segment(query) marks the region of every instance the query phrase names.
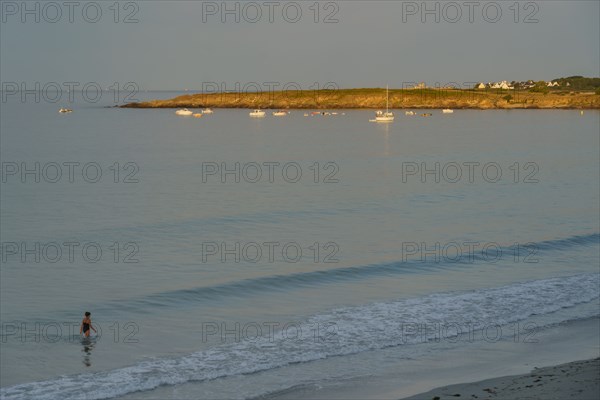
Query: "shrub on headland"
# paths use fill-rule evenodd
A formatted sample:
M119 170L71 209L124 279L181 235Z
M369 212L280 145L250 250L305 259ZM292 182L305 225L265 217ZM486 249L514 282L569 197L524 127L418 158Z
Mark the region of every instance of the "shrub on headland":
M568 88L572 90L594 90L600 89L600 78L589 78L581 76L570 76L572 77L559 78L552 81L558 82L561 88Z
M545 81L539 81L537 82L536 82L534 87L529 90L532 92L534 92L546 94L550 91Z

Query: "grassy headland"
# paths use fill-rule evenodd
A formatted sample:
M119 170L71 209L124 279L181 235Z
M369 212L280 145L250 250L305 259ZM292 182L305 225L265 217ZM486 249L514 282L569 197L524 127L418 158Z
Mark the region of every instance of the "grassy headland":
M379 88L319 90L238 93L185 94L172 99L151 101L127 104L121 107L134 108L202 108L206 107L217 108L280 109L380 109L386 107L386 90ZM600 95L592 91L554 91L543 93L527 90L468 89L390 89L389 94L390 108L411 108L434 109L444 108L461 109L600 109Z

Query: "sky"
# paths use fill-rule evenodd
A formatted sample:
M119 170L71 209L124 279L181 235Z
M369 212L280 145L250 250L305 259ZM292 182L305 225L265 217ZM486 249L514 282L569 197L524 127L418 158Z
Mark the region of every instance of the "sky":
M423 81L432 86L449 84L469 86L472 82L508 80L546 80L571 75L600 76L600 1L594 1L338 1L138 1L77 1L75 5L64 1L1 1L0 50L0 77L2 82L32 83L96 82L106 88L115 83L122 85L133 81L141 90L214 90L215 83L227 90L252 87L313 89L327 86L332 88L383 87L400 87Z

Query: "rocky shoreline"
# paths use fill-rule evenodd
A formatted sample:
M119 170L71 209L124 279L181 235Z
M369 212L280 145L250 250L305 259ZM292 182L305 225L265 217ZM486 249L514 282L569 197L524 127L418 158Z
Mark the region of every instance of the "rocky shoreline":
M187 94L170 99L131 103L120 106L124 108L225 108L268 109L376 109L385 108L386 100L385 89L348 89L342 90L235 93ZM410 90L390 89L390 109L442 109L446 108L461 109L600 109L600 95L590 92L576 92L558 91L546 93L512 90L468 90L446 89L414 89Z

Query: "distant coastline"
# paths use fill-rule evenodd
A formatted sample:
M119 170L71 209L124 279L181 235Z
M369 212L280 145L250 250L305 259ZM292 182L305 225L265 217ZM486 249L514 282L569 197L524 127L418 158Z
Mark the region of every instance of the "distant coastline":
M120 106L126 108L236 108L259 109L376 109L385 108L386 100L385 89L377 88L359 89L317 90L232 93L202 93L182 95L171 99L131 103ZM600 95L592 91L553 91L549 93L532 92L528 90L476 89L390 89L390 108L399 109L494 109L600 109Z

